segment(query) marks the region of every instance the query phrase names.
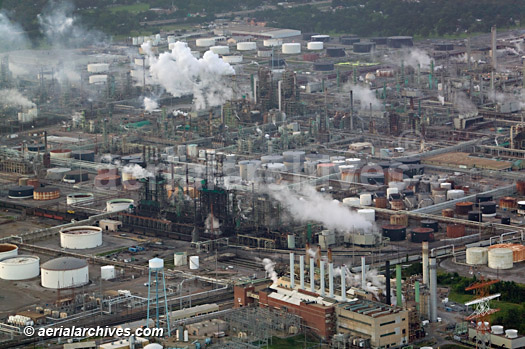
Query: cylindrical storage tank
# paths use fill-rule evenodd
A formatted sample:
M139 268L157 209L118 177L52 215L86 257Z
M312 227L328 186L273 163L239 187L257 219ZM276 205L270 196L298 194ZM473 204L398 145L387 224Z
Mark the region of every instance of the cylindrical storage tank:
M525 215L525 201L518 201L517 204L517 214L521 215Z
M360 175L361 183L375 185L380 185L385 184L385 176L384 172L365 172L361 171Z
M327 57L334 57L332 58L341 57L345 57L346 55L346 53L344 49L342 48L328 48L327 47L326 52Z
M389 48L393 48L412 47L413 45L413 38L410 36L395 36L391 37L387 37L387 45Z
M453 218L455 214L455 211L452 209L443 209L442 212L442 216L445 217Z
M388 199L385 197L377 197L375 200L375 207L378 208L387 208L388 203Z
M218 55L222 55L229 54L230 52L229 46L212 46L209 50Z
M313 41L315 42L309 42L307 45L307 49L310 50L323 50L324 46L323 42L317 42Z
M100 227L88 226L74 226L76 227L65 228L60 231L60 237L61 247L71 249L85 249L94 248L102 245L102 230Z
M482 202L479 204L482 214L487 215L496 213L496 203L493 201L489 201L485 202Z
M187 147L187 151L186 155L191 158L197 158L198 156L198 148L197 144L188 144Z
M397 194L399 193L399 189L394 187L389 187L388 189L387 187L387 191L386 193L387 197L389 197L393 194Z
M313 70L316 71L330 71L334 70L334 63L332 62L315 62L313 65Z
M223 55L222 58L224 62L232 64L235 63L242 63L243 61L243 56L241 55Z
M499 205L500 209L507 211L507 210L511 211L517 208L517 199L513 197L504 197L499 199Z
M465 196L465 192L462 190L448 190L447 193L447 200L453 200L461 198ZM441 183L444 184L450 184L448 183Z
M177 266L182 266L187 265L187 253L185 252L176 252L174 255L174 266L179 267Z
M238 51L246 51L255 50L257 49L257 45L256 42L238 42L236 47Z
M406 239L406 227L401 225L386 225L382 227L382 233L384 237L388 237L392 241L401 241Z
M189 261L189 266L191 270L195 270L199 269L199 256L190 256Z
M459 202L461 203L456 203L455 208L456 214L461 215L468 215L469 212L473 210L473 205L475 205L471 202Z
M494 248L488 250L488 264L489 268L494 269L511 269L513 266L513 251L508 248Z
M421 226L425 228L432 228L434 232L438 232L439 230L439 225L437 221L433 220L422 220L421 222Z
M343 45L352 45L357 42L360 42L360 38L356 37L340 37L340 43Z
M34 178L30 178L28 179L27 180L27 186L31 186L36 189L40 187L40 181L38 179Z
M41 266L41 283L43 287L54 289L62 289L74 287L79 287L89 283L89 273L88 264L85 260L72 257L61 257L48 261Z
M372 194L368 193L362 193L364 194L360 194L360 205L363 206L370 206L372 203Z
M281 46L283 42L282 39L277 39L271 38L273 39L267 39L263 40L263 46L268 47L274 47Z
M71 168L49 168L51 169L47 169L46 176L47 179L54 180L62 180L65 174L71 171Z
M343 198L342 203L346 206L353 207L361 205L360 200L360 198L356 197L349 197L347 198Z
M305 155L306 155L304 151L286 151L284 152L283 153L284 161L287 162L304 162L305 160Z
M71 156L75 159L85 161L94 162L95 160L95 152L91 150L75 150L71 152Z
M72 205L80 203L84 203L95 200L94 199L94 194L90 193L71 193L73 194L68 194L66 198L66 202L68 205Z
M294 249L296 248L295 239L295 235L293 234L288 234L287 237L287 243L288 249Z
M446 182L442 183L440 183L440 188L447 190L451 190L452 188L452 183Z
M38 276L40 271L40 257L35 256L18 255L20 256L9 257L5 259L0 260L0 279L7 280L25 280L33 278Z
M468 220L478 222L482 222L482 212L478 211L469 211L468 214Z
M19 186L27 186L28 184L28 182L29 178L25 177L21 178L19 178L18 183Z
M514 329L507 329L509 330L505 330L505 336L508 338L513 339L518 337L518 331Z
M8 197L11 199L24 199L33 198L34 187L32 186L15 186L13 187L9 187L8 192Z
M500 325L493 325L495 326L491 326L491 332L494 334L503 334L504 332L504 327Z
M387 37L371 37L369 40L377 45L386 45L387 43Z
M371 42L357 42L353 44L353 51L356 53L369 53L373 50L375 49L375 44Z
M13 244L6 243L2 243L1 245L0 243L0 260L16 256L18 255L18 246L17 246Z
M252 181L256 179L256 176L257 170L260 166L261 165L261 161L257 160L245 160L239 162L239 167L241 179L247 181Z
M285 54L297 54L301 53L301 44L299 43L284 43L282 46L282 53Z
M367 221L373 223L375 222L375 210L373 209L360 209L356 211L361 216Z
M331 163L321 163L317 165L317 176L319 177L323 177L331 175L336 173L337 171L335 164Z
M107 81L108 75L90 75L88 81L89 79L89 84L105 84Z
M479 204L479 203L493 201L493 196L490 194L477 194L476 197L476 203Z
M330 41L330 37L329 35L321 34L314 34L316 35L311 35L310 38L311 41L323 42L325 43Z
M60 189L53 187L40 187L35 189L33 193L33 199L36 200L49 200L58 199L60 196Z
M512 224L511 223L511 218L508 216L502 216L501 219L501 224L508 225Z
M71 157L72 151L69 149L55 149L50 151L50 157L53 159L66 159Z
M115 278L116 276L115 270L115 266L111 265L106 265L108 266L101 266L101 279L104 280L111 280Z
M360 179L360 171L356 166L352 165L347 165L343 166L340 166L339 169L341 173L341 181L358 183Z
M268 58L273 56L273 51L271 50L258 50L257 53L257 57L264 58Z
M420 227L421 228L416 228L412 229L411 236L411 241L413 242L420 243L426 241L433 241L434 239L434 232L432 228L428 228Z
M466 263L470 265L483 265L487 264L488 260L488 249L485 247L472 247L466 249Z
M390 223L391 225L402 226L408 226L408 216L404 214L398 214L396 215L391 215L390 218Z
M391 201L390 204L392 210L397 210L397 211L401 210L405 210L405 204L403 200L399 199L395 199Z
M269 65L272 69L277 68L282 68L286 66L286 60L281 58L271 58L268 63Z
M287 170L286 166L282 163L270 163L265 165L269 171L279 172L283 172L287 171Z
M507 243L503 244L498 244L490 246L489 249L503 248L507 248L512 250L513 252L513 261L514 263L518 263L524 261L525 261L525 246L520 244L516 244Z
M196 46L199 47L209 47L215 45L215 39L213 38L198 38L200 39L196 39Z
M106 211L109 212L113 212L125 210L129 209L130 207L134 205L134 200L132 199L122 198L118 198L116 199L108 200L106 203Z
M67 183L77 183L86 181L89 179L88 174L88 172L80 170L74 170L65 174L63 178L63 181Z
M104 174L98 174L95 178L95 186L99 189L103 189L107 190L116 189L122 184L121 181L121 176L117 174L112 174L106 173Z
M456 238L463 237L465 234L465 226L461 224L448 224L446 230L446 236L449 238Z
M164 266L164 260L160 258L154 257L156 258L153 258L148 261L148 265L149 269L158 270L163 268Z

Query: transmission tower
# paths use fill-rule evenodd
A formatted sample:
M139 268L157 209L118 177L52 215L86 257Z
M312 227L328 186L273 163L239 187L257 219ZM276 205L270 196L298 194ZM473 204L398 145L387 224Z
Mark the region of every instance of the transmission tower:
M499 280L485 280L482 275L478 281L465 288L465 291L475 291L475 299L464 304L467 306L474 306L474 311L470 316L466 317L466 321L475 321L476 325L476 348L484 349L491 347L490 332L490 325L489 320L490 316L501 309L490 309L490 301L501 296L501 294L490 295L490 286L499 282Z

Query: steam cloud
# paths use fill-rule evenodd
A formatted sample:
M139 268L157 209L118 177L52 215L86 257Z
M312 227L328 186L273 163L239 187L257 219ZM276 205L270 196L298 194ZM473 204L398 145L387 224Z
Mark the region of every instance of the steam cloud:
M29 42L22 27L15 23L11 22L9 18L2 12L0 12L0 50L5 51L24 49L29 47Z
M231 65L225 62L216 54L210 51L206 52L201 59L195 58L186 43L180 42L176 42L171 52L161 53L157 59L151 51L151 44L148 42L142 45L142 49L147 53L150 59L150 71L153 81L166 89L166 91L176 97L193 94L195 107L198 110L221 105L226 101L233 97L233 89L229 85L227 77L236 74Z
M4 105L9 107L24 108L33 108L37 106L34 103L24 96L18 91L14 89L5 89L0 91L0 103Z
M347 84L343 86L343 91L348 92L353 91L353 99L359 101L360 103L361 110L369 110L370 104L372 104L372 110L381 110L381 103L376 97L374 92L370 89L361 85L353 84Z
M205 220L205 222L204 223L207 231L213 231L217 232L220 227L220 223L219 220L210 213Z
M292 215L293 219L304 222L315 221L322 223L328 229L345 233L355 230L361 230L368 231L372 230L373 225L360 215L344 206L342 206L332 200L332 198L323 196L311 187L307 187L302 190L301 196L297 193L290 191L287 187L279 186L269 186L269 193L272 197L280 202Z
M158 108L158 104L154 99L147 97L145 97L144 100L144 106L146 111L150 112Z
M275 267L275 262L268 258L264 258L262 261L264 268L270 278L272 279L274 285L278 280L278 276L274 269Z
M141 179L155 176L152 173L138 165L139 164L134 164L132 165L125 165L122 171L124 172L131 173L133 177L137 179Z
M469 100L463 92L456 92L453 97L453 102L454 106L458 111L460 114L471 115L476 115L478 114L478 110L476 106Z
M405 51L401 57L402 61L403 61L405 66L409 66L417 70L418 65L423 69L428 69L431 63L431 59L429 55L423 50L419 49L411 49L410 51Z

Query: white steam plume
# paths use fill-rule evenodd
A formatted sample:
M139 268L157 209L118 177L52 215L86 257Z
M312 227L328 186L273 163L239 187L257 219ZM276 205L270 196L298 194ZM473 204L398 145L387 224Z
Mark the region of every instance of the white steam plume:
M210 213L205 220L204 225L205 223L206 230L209 232L213 231L212 230L216 232L218 231L220 227L220 223L219 220Z
M430 56L423 50L419 49L411 49L411 50L403 52L401 58L405 65L414 68L412 69L417 69L419 64L421 69L425 69L425 70L430 68L431 60Z
M151 44L148 42L142 45L142 49L149 55L151 65L149 69L154 82L160 85L175 97L193 94L195 107L198 110L221 105L225 102L233 97L233 90L229 83L228 77L235 74L233 67L229 64L220 59L218 55L208 50L199 60L193 56L190 49L185 42L176 42L171 52L165 52L160 54L158 58L154 56L151 50Z
M469 100L463 92L456 92L453 97L453 102L454 106L458 111L460 114L467 115L476 115L478 114L478 110L476 106Z
M362 216L335 202L330 197L324 196L317 192L314 188L307 186L301 191L301 195L295 192L290 191L287 187L281 186L273 185L269 187L269 193L272 197L280 202L291 214L294 220L305 222L312 221L316 221L321 223L328 229L344 233L358 229L368 231L372 229L373 225Z
M124 172L131 173L133 177L137 179L141 179L155 176L152 173L138 165L139 164L134 164L132 165L125 165L122 171Z
M350 83L343 86L343 91L348 92L353 91L353 95L354 101L359 101L361 110L369 110L371 103L373 110L380 110L382 106L380 100L379 101L374 93L370 88L360 85Z
M30 47L29 42L24 31L21 26L16 23L11 22L4 12L0 12L0 51L7 51L24 49Z
M145 97L143 103L144 101L144 107L146 111L150 112L158 108L158 103L154 99L147 97Z
M0 91L0 103L8 107L25 108L33 108L37 106L34 103L24 96L16 89L5 89Z
M278 280L278 276L274 269L275 267L275 262L268 258L264 258L262 261L264 268L270 278L272 279L274 285L275 284L276 284Z

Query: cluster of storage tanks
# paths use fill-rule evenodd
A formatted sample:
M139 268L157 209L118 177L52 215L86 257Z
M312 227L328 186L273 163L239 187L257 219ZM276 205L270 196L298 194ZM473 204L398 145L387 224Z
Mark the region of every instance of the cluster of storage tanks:
M19 178L18 184L17 186L13 186L8 189L8 197L12 199L31 199L42 201L47 200L51 200L56 199L60 197L60 191L58 188L50 186L42 186L39 180L35 178Z
M15 280L24 280L33 278L39 275L39 257L27 255L18 255L18 247L13 244L0 244L0 279L17 281Z
M470 265L488 265L489 268L494 269L511 269L515 263L523 262L525 259L525 246L517 244L499 244L486 247L471 247L466 249L466 263Z

